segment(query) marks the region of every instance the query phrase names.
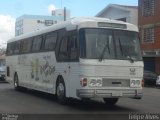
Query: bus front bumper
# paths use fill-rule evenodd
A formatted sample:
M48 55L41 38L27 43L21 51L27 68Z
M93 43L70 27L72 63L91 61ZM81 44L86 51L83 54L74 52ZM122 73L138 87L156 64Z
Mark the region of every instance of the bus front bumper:
M114 88L114 90L110 89L78 89L77 92L77 97L82 98L115 98L124 97L128 98L141 99L143 95L142 93L142 89L119 89L115 90Z

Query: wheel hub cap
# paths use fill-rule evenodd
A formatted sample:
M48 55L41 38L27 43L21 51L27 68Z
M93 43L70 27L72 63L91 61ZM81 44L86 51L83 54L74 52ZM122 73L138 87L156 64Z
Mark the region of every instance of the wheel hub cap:
M64 94L64 87L62 83L60 83L57 88L57 95L59 96L63 96Z

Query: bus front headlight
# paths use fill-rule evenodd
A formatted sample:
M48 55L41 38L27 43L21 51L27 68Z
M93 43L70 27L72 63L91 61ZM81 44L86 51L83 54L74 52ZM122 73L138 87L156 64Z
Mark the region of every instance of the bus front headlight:
M101 87L102 85L102 79L90 79L90 85L89 83L90 87Z
M90 82L90 86L96 86L96 79L91 79Z
M131 79L130 82L130 87L141 87L141 80Z
M102 79L97 79L97 86L101 87L102 85Z

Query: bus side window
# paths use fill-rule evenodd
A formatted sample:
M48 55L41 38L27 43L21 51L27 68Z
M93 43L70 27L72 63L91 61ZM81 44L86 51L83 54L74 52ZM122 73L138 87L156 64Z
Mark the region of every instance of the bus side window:
M46 50L54 50L56 46L57 34L56 32L53 32L46 35L46 36L44 48Z
M73 35L69 37L70 41L69 47L70 51L70 57L71 61L77 60L78 58L78 51L77 40L76 35Z
M14 53L14 42L10 43L8 43L7 48L7 55L13 55Z
M40 50L43 37L41 36L37 36L33 38L32 48L32 52L38 52Z
M26 53L30 52L31 48L32 42L31 38L27 39L24 39L22 42L22 53Z
M59 55L59 59L62 61L67 61L68 59L68 41L67 37L63 37L60 42Z
M7 55L10 55L11 49L11 43L8 43L7 46L7 53L6 51Z
M15 42L14 49L14 54L19 54L20 50L20 41L16 41L18 42Z

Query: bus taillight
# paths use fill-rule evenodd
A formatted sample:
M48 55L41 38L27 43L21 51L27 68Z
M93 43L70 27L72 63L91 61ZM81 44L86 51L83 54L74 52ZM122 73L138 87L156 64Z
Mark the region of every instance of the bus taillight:
M81 86L83 87L87 86L87 78L82 78L80 82Z
M145 83L143 79L141 82L141 85L143 88Z

